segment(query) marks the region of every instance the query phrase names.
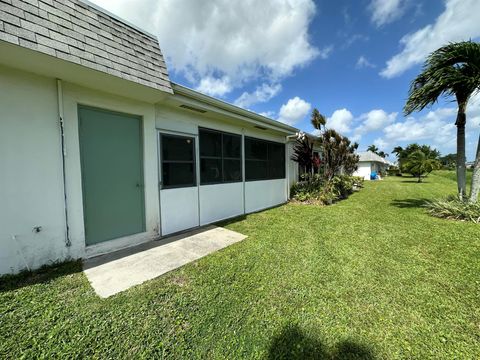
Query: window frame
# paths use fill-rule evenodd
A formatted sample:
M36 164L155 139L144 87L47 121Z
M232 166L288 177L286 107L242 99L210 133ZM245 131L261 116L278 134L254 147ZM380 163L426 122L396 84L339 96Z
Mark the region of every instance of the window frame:
M266 143L267 145L267 156L266 160L262 159L248 159L244 150L245 174L245 182L263 181L276 180L285 180L287 177L287 172L286 168L287 164L286 155L286 145L287 144L283 143L264 139L248 136L244 136L244 149L246 149L246 142L251 140ZM283 177L271 177L270 172L270 164L274 161L270 159L270 144L277 145L281 145L283 149ZM261 162L265 164L266 168L267 176L266 178L258 179L247 179L247 161Z
M160 170L161 190L174 189L185 188L196 187L198 186L197 175L196 146L196 140L194 135L183 135L167 133L159 132L160 142ZM182 160L165 160L163 150L163 137L170 137L184 139L192 139L192 146L193 156L192 161ZM189 164L191 163L193 167L193 184L183 185L165 185L163 173L164 169L164 163Z
M212 129L203 127L199 127L198 131L199 145L199 182L200 186L237 183L243 182L243 154L243 150L244 146L243 142L243 138L241 134L237 134L215 129ZM220 134L221 138L221 156L201 156L201 132L207 132ZM202 181L202 176L201 165L202 159L220 160L222 168L221 171L221 181L210 181L206 182ZM240 151L239 158L229 157L224 157L224 142L223 135L231 136L239 138L240 142ZM240 162L240 176L239 180L233 180L225 181L225 171L224 160L234 160Z

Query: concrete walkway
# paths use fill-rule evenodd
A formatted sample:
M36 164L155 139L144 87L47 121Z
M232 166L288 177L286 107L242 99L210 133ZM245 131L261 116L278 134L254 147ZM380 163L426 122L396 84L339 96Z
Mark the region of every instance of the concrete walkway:
M157 277L168 272L246 238L245 235L219 227L210 226L195 231L181 234L157 241L151 242L109 254L96 257L84 261L84 272L98 296L105 298Z

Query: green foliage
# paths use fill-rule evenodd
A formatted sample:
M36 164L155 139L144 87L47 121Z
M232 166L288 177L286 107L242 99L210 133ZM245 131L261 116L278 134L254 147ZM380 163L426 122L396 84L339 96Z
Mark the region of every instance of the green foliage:
M451 170L455 169L457 156L456 154L449 154L439 158L439 160L441 163L443 168L447 170Z
M358 143L353 143L346 137L331 129L326 129L320 136L320 141L323 151L324 175L328 181L332 179L332 178L343 170L347 175L351 175L358 167L359 156L355 153L358 148Z
M301 202L322 204L327 205L339 200L347 198L354 190L358 190L363 185L363 178L346 175L342 175L334 176L331 180L327 180L320 175L316 174L312 175L306 174L302 176L302 181L292 185L290 194L292 199Z
M418 182L421 182L422 177L430 173L434 170L437 170L441 168L441 164L436 158L428 157L432 156L421 151L422 150L417 150L410 154L403 164L402 167L405 172L409 173L418 178Z
M479 224L480 222L480 202L472 203L465 201L460 200L457 196L451 196L444 199L434 200L427 202L426 207L430 215L441 218L456 220L460 220L469 221Z
M296 140L291 158L294 162L298 163L300 167L304 169L308 173L310 173L314 166L313 143L309 140L307 136L303 135L304 136L298 136Z
M440 152L436 149L432 148L428 145L420 145L416 143L413 143L404 148L400 146L395 147L392 152L396 155L399 164L399 168L401 172L406 172L418 177L417 172L413 173L411 172L412 168L412 162L408 160L410 156L415 153L418 154L414 156L414 158L418 157L419 152L423 153L426 159L438 160L440 156ZM433 170L437 169L437 164L435 161L435 166Z
M405 115L408 115L415 111L420 111L426 107L435 104L440 96L454 96L460 107L464 112L468 100L474 92L480 88L480 44L472 41L463 41L465 42L451 43L442 47L430 54L427 59L420 74L414 80L411 85L407 102L404 108Z
M365 182L363 190L333 206L298 205L293 203L228 221L222 226L249 236L242 241L107 299L99 298L92 289L79 263L60 265L29 276L9 279L8 285L0 279L0 358L5 359L270 359L295 359L296 354L311 350L302 358L352 359L479 359L480 289L479 226L469 222L446 221L432 217L418 204L418 200L439 198L455 191L455 182L434 172L424 186L412 186L401 178L389 177L382 181ZM361 347L370 349L371 357L362 355ZM344 347L350 351L339 356Z
M400 174L400 170L397 166L391 165L387 170L387 174L390 176L396 176Z

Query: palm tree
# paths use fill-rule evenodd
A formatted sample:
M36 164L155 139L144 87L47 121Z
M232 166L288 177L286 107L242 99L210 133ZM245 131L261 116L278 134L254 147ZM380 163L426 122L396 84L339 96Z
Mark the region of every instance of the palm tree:
M314 108L311 115L311 123L314 128L320 131L322 130L322 126L323 126L325 130L326 122L326 117L319 112L317 108Z
M376 154L377 154L379 150L376 146L372 144L373 145L370 145L367 149L367 151L370 151Z
M383 158L389 157L388 156L388 154L383 151L380 151L376 154L378 155Z
M417 150L410 154L406 160L403 166L406 172L407 172L418 178L418 183L422 182L422 177L429 173L433 171L441 168L441 163L437 159L432 157L425 153L420 150Z
M426 60L421 73L413 80L409 92L409 96L404 109L404 114L409 116L412 112L421 110L436 103L439 97L443 95L447 97L454 96L457 102L458 110L455 124L457 128L457 160L456 164L458 193L460 198L464 199L466 195L465 138L466 110L469 100L474 93L480 89L480 44L470 41L451 43L440 48L430 54ZM471 195L474 196L474 190Z

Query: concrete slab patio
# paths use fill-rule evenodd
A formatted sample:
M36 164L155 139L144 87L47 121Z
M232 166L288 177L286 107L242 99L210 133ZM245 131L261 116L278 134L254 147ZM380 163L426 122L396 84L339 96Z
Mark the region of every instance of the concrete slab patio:
M245 235L220 227L210 226L201 229L126 249L117 252L88 259L84 261L84 272L95 291L100 297L106 298L120 292L166 273L223 248L245 239Z

